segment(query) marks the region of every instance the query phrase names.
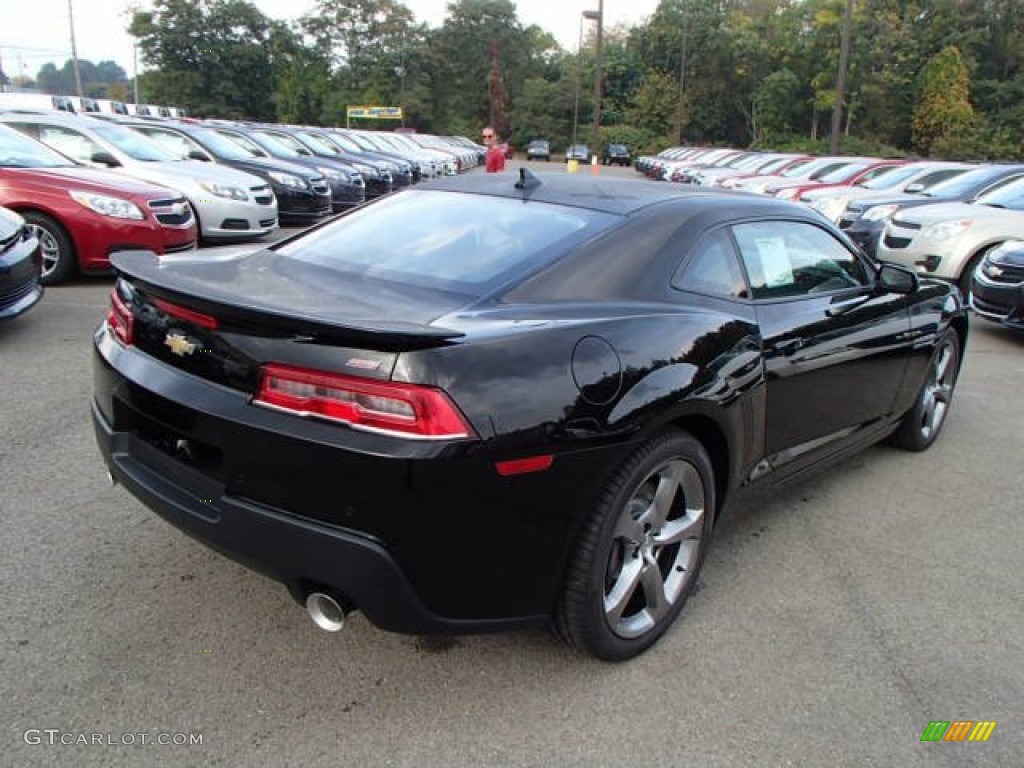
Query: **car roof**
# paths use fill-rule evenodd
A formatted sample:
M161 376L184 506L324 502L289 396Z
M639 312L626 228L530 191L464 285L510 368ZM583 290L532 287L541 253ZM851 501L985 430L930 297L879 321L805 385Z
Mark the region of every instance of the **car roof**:
M523 190L515 186L520 177L515 173L475 174L420 183L416 188L505 197L584 208L625 216L664 202L683 199L702 200L711 204L718 203L760 212L804 210L804 206L795 206L773 198L710 188L693 188L683 185L670 185L652 181L558 173L529 174L540 183Z

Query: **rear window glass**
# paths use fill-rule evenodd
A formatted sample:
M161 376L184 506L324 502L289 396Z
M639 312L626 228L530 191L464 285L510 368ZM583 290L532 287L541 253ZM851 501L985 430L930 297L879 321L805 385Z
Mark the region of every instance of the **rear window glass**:
M432 190L412 190L399 193L357 210L334 223L277 249L280 253L341 272L480 296L503 282L553 258L553 248L589 231L601 229L620 218L615 215L578 208L515 199Z

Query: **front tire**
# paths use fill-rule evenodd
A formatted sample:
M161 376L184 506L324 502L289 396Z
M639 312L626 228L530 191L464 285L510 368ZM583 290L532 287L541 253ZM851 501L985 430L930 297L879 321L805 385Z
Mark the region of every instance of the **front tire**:
M622 661L636 656L656 642L674 621L694 588L710 538L716 501L713 466L702 444L686 432L670 431L656 436L637 450L615 472L602 491L593 514L585 524L577 549L571 562L555 618L558 632L568 644L606 661Z
M913 406L904 417L899 427L893 434L891 440L892 444L901 449L919 452L927 449L934 443L944 425L952 399L960 367L960 339L954 329L948 329L940 339L932 353L926 377Z
M42 257L42 266L40 276L40 283L49 286L66 281L74 277L78 271L77 256L73 241L65 229L58 221L46 214L35 211L26 211L21 214L29 228L39 241Z

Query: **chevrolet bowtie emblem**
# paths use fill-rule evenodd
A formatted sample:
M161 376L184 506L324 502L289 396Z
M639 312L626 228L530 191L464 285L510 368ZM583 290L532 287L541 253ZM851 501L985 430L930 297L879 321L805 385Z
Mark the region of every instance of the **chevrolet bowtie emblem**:
M169 347L172 353L178 356L184 356L193 354L197 347L197 345L191 342L184 336L178 333L168 333L165 339L164 344Z

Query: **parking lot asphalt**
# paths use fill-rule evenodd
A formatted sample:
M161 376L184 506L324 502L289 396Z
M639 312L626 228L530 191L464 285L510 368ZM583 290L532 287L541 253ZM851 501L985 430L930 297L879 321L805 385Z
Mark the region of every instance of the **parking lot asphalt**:
M50 289L37 308L0 328L2 579L0 675L0 765L339 766L538 766L679 766L1020 767L1024 753L1024 496L1021 479L1024 414L1016 389L1024 379L1024 338L973 317L964 368L945 432L930 451L916 455L878 446L800 484L757 493L732 506L719 527L696 593L673 629L651 652L616 666L579 657L544 632L439 639L399 636L378 631L356 613L340 635L319 632L280 586L209 551L159 519L123 490L108 484L89 423L91 333L106 311L110 279L89 279ZM933 721L997 721L987 743L921 743L922 731ZM161 735L201 736L202 744L155 744Z

